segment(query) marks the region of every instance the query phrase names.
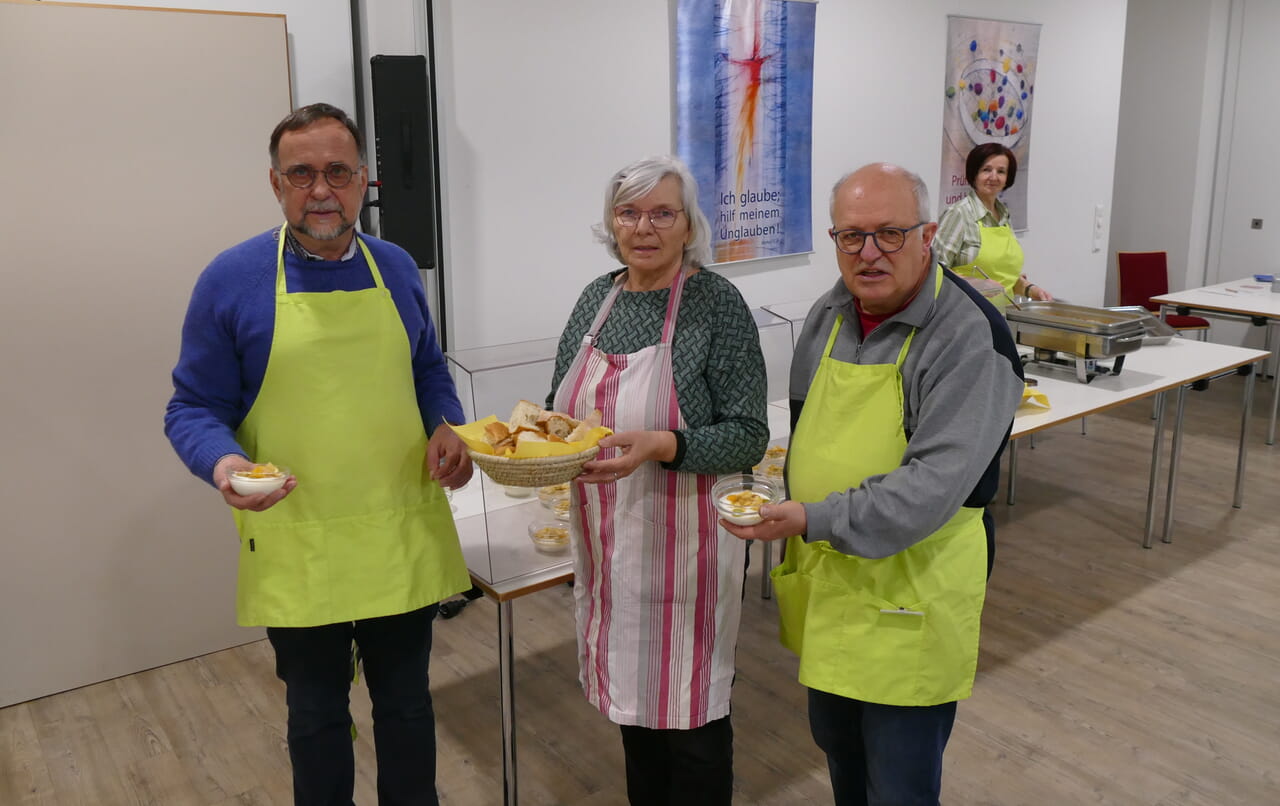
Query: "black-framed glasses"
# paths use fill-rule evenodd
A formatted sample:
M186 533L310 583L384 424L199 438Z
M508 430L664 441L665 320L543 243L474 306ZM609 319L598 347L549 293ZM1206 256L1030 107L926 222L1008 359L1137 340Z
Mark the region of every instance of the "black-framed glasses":
M340 189L349 185L358 169L350 167L344 163L337 162L331 164L323 170L318 170L306 165L294 165L283 171L277 170L294 188L305 189L312 187L318 175L323 175L329 187L335 189Z
M667 229L673 227L680 213L684 212L683 209L660 208L651 210L641 210L629 207L621 207L614 210L615 221L619 226L628 228L637 227L642 217L647 217L651 226L657 229Z
M908 233L928 222L922 221L910 227L882 227L872 232L866 232L854 229L830 230L829 234L839 250L847 254L859 254L865 246L867 238L871 238L880 252L886 254L897 252L903 248Z

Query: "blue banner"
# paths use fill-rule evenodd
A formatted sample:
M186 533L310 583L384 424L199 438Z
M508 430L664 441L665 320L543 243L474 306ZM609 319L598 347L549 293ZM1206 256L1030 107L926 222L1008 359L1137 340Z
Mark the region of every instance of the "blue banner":
M813 53L816 4L802 0L679 0L677 22L677 150L698 181L700 206L711 224L713 257L719 263L812 251L812 194L811 171Z

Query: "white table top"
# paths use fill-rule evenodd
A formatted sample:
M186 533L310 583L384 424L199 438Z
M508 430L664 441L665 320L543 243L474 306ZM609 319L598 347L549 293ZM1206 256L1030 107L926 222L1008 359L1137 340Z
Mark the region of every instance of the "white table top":
M1271 284L1256 281L1251 277L1242 279L1153 297L1151 301L1158 304L1179 305L1206 310L1214 310L1231 313L1280 318L1280 293L1271 292Z
M1017 438L1075 419L1112 408L1265 358L1270 354L1266 351L1174 337L1165 345L1145 346L1127 355L1119 375L1100 375L1088 384L1077 382L1073 369L1053 369L1030 364L1026 368L1027 375L1038 380L1037 390L1047 395L1051 408L1046 410L1024 404L1015 416L1012 437Z

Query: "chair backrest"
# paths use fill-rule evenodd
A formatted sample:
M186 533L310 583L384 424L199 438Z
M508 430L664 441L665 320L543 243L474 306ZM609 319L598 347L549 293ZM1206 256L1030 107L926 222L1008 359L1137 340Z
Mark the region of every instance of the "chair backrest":
M1167 254L1164 250L1150 252L1117 252L1117 264L1119 287L1119 304L1129 306L1140 305L1154 311L1159 310L1159 305L1150 302L1151 297L1166 294L1168 290L1167 267Z

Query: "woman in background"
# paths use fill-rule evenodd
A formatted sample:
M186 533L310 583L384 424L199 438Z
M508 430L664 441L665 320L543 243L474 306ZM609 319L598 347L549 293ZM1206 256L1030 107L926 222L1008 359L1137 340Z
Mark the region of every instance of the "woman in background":
M732 732L729 709L745 567L744 544L719 528L710 490L720 474L748 469L762 458L768 438L765 365L752 315L734 284L701 266L709 260L709 224L697 205L697 187L686 166L671 157L655 157L631 164L614 175L606 186L603 220L594 230L611 255L625 265L593 280L581 294L560 339L549 407L581 419L595 408L614 432L572 486L571 523L581 685L589 702L621 727L629 797L631 804L730 804L732 791Z
M966 159L966 178L971 188L969 193L942 213L933 245L938 261L959 275L974 278L986 277L1000 283L1009 295L1021 295L1036 300L1048 301L1054 299L1050 293L1023 274L1023 252L1012 231L1008 207L998 197L1002 191L1014 185L1017 173L1017 161L1011 150L997 143L984 143L973 148Z

